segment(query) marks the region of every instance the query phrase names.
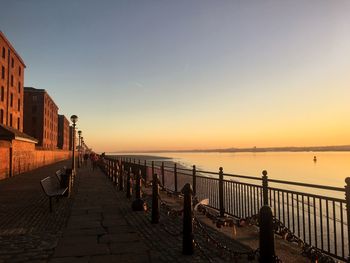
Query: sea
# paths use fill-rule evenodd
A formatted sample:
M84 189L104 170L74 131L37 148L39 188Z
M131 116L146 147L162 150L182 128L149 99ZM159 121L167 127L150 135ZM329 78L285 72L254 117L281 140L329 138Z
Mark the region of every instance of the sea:
M151 153L107 153L110 155L144 155L166 157L186 167L190 168L195 164L197 169L213 172L219 172L219 167L223 167L224 173L257 177L261 177L263 169L267 171L269 179L273 179L330 186L339 187L344 187L346 177L350 177L350 152L261 152L257 153L247 152L222 153L216 152L153 152Z

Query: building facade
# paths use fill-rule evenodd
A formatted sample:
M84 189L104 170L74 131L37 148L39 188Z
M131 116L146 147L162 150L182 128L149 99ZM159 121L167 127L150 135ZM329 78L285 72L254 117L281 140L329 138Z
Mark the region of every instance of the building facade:
M24 117L23 128L24 132L30 135L38 140L38 147L45 149L56 149L58 142L58 108L47 92L43 89L37 89L30 87L24 87L24 106L23 106L25 113Z
M2 32L0 30L0 124L2 124L18 130L22 132L23 130L23 98L24 94L23 90L24 76L24 70L26 66L21 58Z
M69 122L65 116L63 115L58 115L58 143L57 145L59 149L68 150L69 150L70 138L70 133Z

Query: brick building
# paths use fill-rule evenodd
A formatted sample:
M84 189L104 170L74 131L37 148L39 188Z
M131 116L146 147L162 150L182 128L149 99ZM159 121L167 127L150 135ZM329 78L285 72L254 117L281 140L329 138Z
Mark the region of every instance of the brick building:
M0 30L0 123L18 130L23 132L23 94L24 72L25 65L23 61L11 44L7 39L4 34Z
M65 150L69 150L70 138L70 131L69 122L65 116L63 115L58 115L58 145L57 143L58 148Z
M24 87L24 105L23 107L25 112L24 121L24 132L39 140L38 146L44 149L56 149L58 142L58 108L47 92L43 89L37 89L30 87Z

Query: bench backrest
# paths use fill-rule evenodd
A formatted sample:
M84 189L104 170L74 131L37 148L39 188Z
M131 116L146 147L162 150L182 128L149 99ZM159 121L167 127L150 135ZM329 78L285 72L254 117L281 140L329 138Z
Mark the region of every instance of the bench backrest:
M57 191L60 187L58 182L57 179L54 178L49 176L41 180L41 185L46 195L50 196L51 195Z
M62 170L59 170L55 172L55 174L57 178L59 181L60 183L62 179L62 174L63 174Z

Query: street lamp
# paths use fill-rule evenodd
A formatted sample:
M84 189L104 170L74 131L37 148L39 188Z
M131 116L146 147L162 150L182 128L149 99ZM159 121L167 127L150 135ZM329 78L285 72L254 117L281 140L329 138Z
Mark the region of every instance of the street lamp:
M78 152L78 168L82 167L81 166L81 136L82 132L80 129L78 132L79 139L78 140L78 149L79 147Z
M70 118L71 122L73 123L72 126L72 173L76 174L75 173L75 131L76 123L78 120L78 116L74 115L73 114Z

